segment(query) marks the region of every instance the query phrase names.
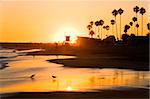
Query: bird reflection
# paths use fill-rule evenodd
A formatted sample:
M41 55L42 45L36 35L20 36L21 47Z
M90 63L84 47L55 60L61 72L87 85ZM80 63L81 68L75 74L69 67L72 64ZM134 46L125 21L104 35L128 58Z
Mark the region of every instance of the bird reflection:
M98 79L105 79L105 77L101 77Z
M119 75L118 71L115 71L113 77L113 84L117 84L118 82L118 75Z
M52 78L52 84L54 84L57 91L59 88L59 81L60 80L56 79L56 76L52 76L53 80Z

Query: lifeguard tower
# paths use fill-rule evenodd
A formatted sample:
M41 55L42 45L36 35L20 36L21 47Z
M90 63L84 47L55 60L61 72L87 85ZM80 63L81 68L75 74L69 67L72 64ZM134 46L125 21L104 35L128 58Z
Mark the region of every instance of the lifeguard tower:
M70 36L65 36L65 45L69 45L70 41Z

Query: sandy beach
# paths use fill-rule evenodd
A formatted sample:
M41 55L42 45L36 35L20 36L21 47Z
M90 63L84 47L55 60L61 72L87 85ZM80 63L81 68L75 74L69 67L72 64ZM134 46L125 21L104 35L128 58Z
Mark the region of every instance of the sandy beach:
M86 56L80 56L74 59L60 59L48 60L48 61L59 64L63 64L66 67L82 68L111 68L126 69L141 70L149 70L149 66L148 62L142 61L135 61L128 59L130 58L124 57L118 57L108 56L100 57L103 55L97 55L97 58L96 56L88 55Z
M62 64L63 67L74 67L71 69L76 68L89 68L94 70L95 69L111 68L118 69L128 69L138 71L148 71L149 69L149 65L147 57L147 50L144 52L136 51L131 54L126 53L129 51L133 52L132 51L134 50L123 51L126 52L122 54L122 53L115 54L115 50L111 50L112 52L105 51L106 48L100 49L101 51L99 52L98 50L94 51L96 53L92 53L93 51L93 49L87 49L89 50L85 52L85 49L79 50L77 50L73 48L74 50L63 47L63 49L59 48L55 50L55 48L52 50L47 49L42 51L34 52L28 52L26 56L34 59L34 57L39 56L40 58L40 55L48 57L48 55L53 55L57 58L52 59L48 59L46 64L51 63ZM7 99L26 98L32 99L37 98L42 99L40 98L64 99L84 99L82 98L93 99L105 98L118 99L131 98L148 99L149 95L149 89L143 88L135 88L133 87L129 88L125 87L125 89L121 90L110 89L106 90L96 90L96 93L94 89L92 92L85 92L87 91L82 92L62 91L42 92L28 92L24 91L12 93L7 93L1 94L1 98L3 99ZM77 58L71 58L63 59L62 60L61 55L72 55L76 57ZM136 53L145 53L141 55Z
M150 83L150 61L149 57L150 39L150 22L149 18L150 10L150 0L75 0L0 0L0 99L149 99Z

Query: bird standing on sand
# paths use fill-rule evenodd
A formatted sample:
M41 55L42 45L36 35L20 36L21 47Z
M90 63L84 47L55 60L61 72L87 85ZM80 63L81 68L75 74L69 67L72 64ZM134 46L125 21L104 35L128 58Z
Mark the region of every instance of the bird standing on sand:
M34 74L29 77L32 79L34 79L35 75L36 74Z
M56 76L52 75L52 78L56 78Z

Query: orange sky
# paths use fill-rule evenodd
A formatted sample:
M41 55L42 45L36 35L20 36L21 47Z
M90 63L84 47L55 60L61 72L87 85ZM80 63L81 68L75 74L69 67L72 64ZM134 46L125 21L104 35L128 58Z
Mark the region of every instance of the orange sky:
M92 19L94 21L101 19L105 20L105 25L110 25L110 20L114 18L113 17L111 13L114 8L119 9L120 7L125 10L122 16L122 31L124 25L129 23L131 19L135 14L133 11L133 7L137 5L141 7L142 5L145 9L146 7L147 12L144 16L144 35L148 32L146 27L146 23L148 23L148 13L150 16L150 9L147 8L149 7L150 8L149 1L147 0L140 0L142 1L136 0L0 0L0 42L54 42L60 40L65 35L69 32L71 32L74 36L78 35L83 36L88 36L88 31L86 27ZM141 18L140 14L138 18ZM140 22L142 20L139 20L139 24ZM118 15L118 19L119 21L119 17ZM140 32L140 27L139 30ZM111 28L110 31L111 33Z

